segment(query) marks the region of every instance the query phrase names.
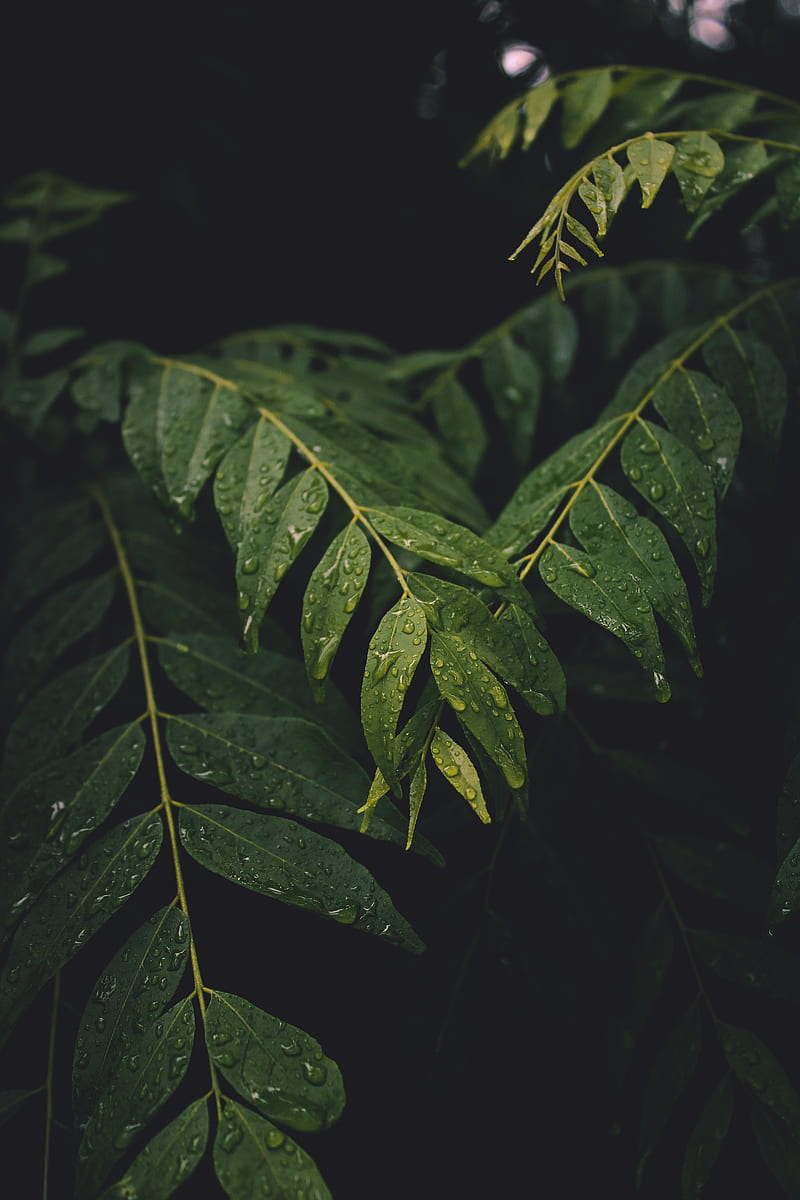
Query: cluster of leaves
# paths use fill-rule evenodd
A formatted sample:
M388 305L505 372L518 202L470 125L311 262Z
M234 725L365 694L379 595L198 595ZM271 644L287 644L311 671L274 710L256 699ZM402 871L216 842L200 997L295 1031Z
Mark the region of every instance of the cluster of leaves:
M189 358L165 358L131 342L99 345L31 380L19 369L22 354L58 352L60 330L36 350L17 333L27 277L11 328L3 407L28 437L42 436L58 414L83 435L121 426L121 443L136 474L108 471L81 496L42 496L40 513L22 523L4 594L7 731L0 824L9 855L0 904L4 915L0 1013L6 1039L53 978L52 1065L61 972L127 901L163 889L96 978L75 1035L73 1082L78 1196L168 1197L200 1164L215 1116L213 1162L220 1185L237 1200L258 1187L277 1198L330 1195L312 1160L290 1135L329 1127L345 1103L340 1071L310 1035L203 977L204 934L192 919L188 861L242 888L419 953L423 943L370 871L346 851L334 831L361 832L441 863L439 852L416 830L434 763L440 784L482 822L526 820L532 743L542 746L580 679L561 633L570 610L609 633L630 653L636 695L667 701L680 667L665 656L662 635L673 636L697 676L701 671L690 597L710 603L716 574L718 509L730 488L743 434L754 455L775 455L798 370L793 334L800 294L796 280L745 290L726 277L703 295L677 269L599 273L583 294L582 319L547 296L462 350L399 356L369 337L296 326L240 334ZM700 987L656 1059L645 1091L638 1158L638 1181L698 1063L705 1005L726 1063L690 1136L683 1169L683 1195L703 1193L733 1113L735 1078L755 1094L755 1136L776 1176L789 1180L797 1162L800 1102L784 1069L755 1033L717 1018L697 964L751 987L796 996L796 960L756 937L688 928L665 875L721 898L768 897L771 871L737 846L647 832L663 897L645 933L626 1047L645 1029L680 935ZM567 144L577 144L614 95L644 122L677 95L682 79L614 68L546 82L525 100L527 145L561 96ZM602 410L530 467L544 401L566 395L582 341L600 337L614 385ZM70 210L83 225L120 198L37 175L11 195L36 211L5 234L31 248L70 231L48 215ZM790 769L772 906L773 928L800 906L795 760ZM489 445L499 430L517 479L491 517L479 493ZM670 794L682 786L664 765L586 741L612 769ZM358 664L360 723L330 678L342 645ZM509 150L520 120L517 103L482 141ZM738 121L751 117L759 97L736 90ZM27 1103L38 1088L5 1094L8 1112ZM572 188L589 203L587 167ZM571 226L564 193L553 222ZM620 381L615 361L626 347L633 352ZM601 685L602 666L589 666L589 691ZM52 1121L52 1069L44 1089Z
M563 276L574 262L586 266L585 249L602 258L596 239L605 237L616 214L635 183L639 184L642 209L650 207L670 173L678 183L683 204L693 218L688 230L689 237L755 178L773 177L773 190L747 221L751 226L777 211L786 227L798 217L797 191L800 178L800 107L794 102L739 84L668 71L623 67L604 67L552 77L532 88L522 102L515 100L503 108L481 134L465 162L487 150L505 158L519 139L524 150L533 145L556 106L561 110L560 136L564 148L575 149L599 122L602 152L581 165L558 191L510 257L514 258L537 238L540 246L532 269L539 282L552 270L560 295L564 296ZM594 234L569 208L576 196L595 223ZM680 95L695 83L708 94L686 98ZM605 130L612 131L616 142L606 149Z

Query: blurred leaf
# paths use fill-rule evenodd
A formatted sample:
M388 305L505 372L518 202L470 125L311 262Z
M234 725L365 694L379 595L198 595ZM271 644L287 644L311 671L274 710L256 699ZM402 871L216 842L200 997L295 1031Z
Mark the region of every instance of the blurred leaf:
M723 1144L728 1132L733 1114L735 1095L727 1072L718 1086L710 1095L689 1137L686 1148L682 1171L682 1200L693 1200L703 1192L721 1152Z
M704 962L723 978L747 987L762 991L774 998L800 1003L800 961L796 956L767 941L740 935L700 930L694 930L691 935L693 947Z
M659 1141L677 1103L695 1072L700 1054L702 1030L698 1001L695 999L685 1015L675 1027L657 1057L647 1082L643 1099L639 1138L639 1158L636 1175L637 1188L641 1186L645 1165Z
M638 302L623 278L616 274L611 274L590 282L583 296L583 307L593 335L606 358L612 360L618 357L634 333L638 318Z
M487 435L479 409L467 392L456 379L448 379L444 385L437 386L433 394L432 407L438 431L443 441L445 451L456 466L464 472L468 479L474 478L487 446Z
M83 336L85 331L81 329L70 328L39 331L26 340L21 350L22 356L35 356L49 353Z
M504 427L512 454L522 466L529 461L542 398L542 371L533 357L514 342L511 336L507 335L490 343L482 358L483 378L498 417Z
M612 88L612 76L609 68L600 68L583 73L561 90L562 112L561 136L564 147L575 148L602 114L611 96Z
M757 1100L788 1126L795 1136L800 1135L800 1100L784 1069L770 1050L756 1035L745 1029L721 1022L716 1022L724 1054L732 1070L754 1093Z
M785 1124L756 1099L753 1103L751 1116L753 1132L765 1163L787 1196L794 1200L800 1195L800 1137L786 1128Z
M726 843L684 836L679 839L659 836L655 840L656 849L667 867L685 883L701 892L732 903L747 910L763 914L769 892L771 873L767 865L750 853Z
M710 370L716 379L725 386L740 411L746 431L768 446L775 446L780 438L787 409L787 385L785 371L772 350L752 333L736 330L727 325L704 344L703 355Z

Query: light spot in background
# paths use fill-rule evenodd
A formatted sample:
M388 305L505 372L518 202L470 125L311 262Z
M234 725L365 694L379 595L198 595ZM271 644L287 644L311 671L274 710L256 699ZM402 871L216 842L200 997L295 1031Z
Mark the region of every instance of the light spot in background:
M478 18L480 22L487 23L500 17L503 13L503 7L499 0L488 0L482 7Z
M723 50L733 48L735 40L728 27L727 22L730 8L739 0L696 0L692 7L690 23L690 33L693 39L702 43L712 49Z
M549 68L544 64L542 51L528 42L520 41L511 41L504 44L499 51L499 59L501 67L505 74L511 77L517 77L536 69L536 75L532 82L539 83L550 74Z
M779 6L785 15L795 18L800 17L800 0L779 0Z

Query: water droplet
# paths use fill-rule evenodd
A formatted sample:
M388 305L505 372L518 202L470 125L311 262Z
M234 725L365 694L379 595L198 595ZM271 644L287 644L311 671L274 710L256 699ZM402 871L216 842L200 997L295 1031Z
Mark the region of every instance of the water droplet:
M707 538L699 538L695 544L695 548L698 554L702 557L707 557L709 550L709 544Z
M250 606L250 597L246 594L240 591L238 599L238 606L241 611L247 610Z
M706 451L713 449L715 444L713 437L711 437L709 433L701 433L696 436L695 442L698 449Z
M446 697L447 699L453 709L460 712L465 710L466 704L464 700L459 696L455 695L451 695Z
M259 559L256 557L249 557L243 561L241 568L242 572L249 575L254 574L259 570Z
M450 764L444 768L444 774L449 777L452 778L456 777L459 773L459 768L454 764ZM441 761L441 757L440 759L437 761Z
M415 632L415 627L413 622L409 619L404 622L403 627L403 632L410 635Z
M304 1061L302 1065L302 1071L305 1078L310 1084L317 1086L321 1086L325 1081L327 1077L327 1069L322 1065Z
M649 494L652 500L657 501L663 497L665 489L663 485L660 482L656 481L649 486Z
M636 467L631 467L628 471L629 478L636 482L640 481L642 477L642 472L640 468Z

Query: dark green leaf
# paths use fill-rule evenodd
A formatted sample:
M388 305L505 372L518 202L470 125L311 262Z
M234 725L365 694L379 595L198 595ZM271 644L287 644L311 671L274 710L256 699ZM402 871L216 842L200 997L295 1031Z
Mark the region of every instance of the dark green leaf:
M0 1091L0 1127L13 1119L32 1097L41 1094L42 1089L17 1089Z
M782 169L777 175L775 182L782 227L787 228L800 218L800 163L795 156L786 168Z
M198 862L237 885L377 936L417 953L423 949L422 943L367 870L353 859L336 843L287 819L247 812L220 805L204 805L195 809L184 805L180 811L180 835L183 846Z
M653 681L659 701L669 699L670 690L664 675L664 658L651 606L633 575L608 562L605 556L595 559L579 550L553 541L546 549L539 561L540 574L549 588L565 602L621 639Z
M663 988L664 981L672 959L674 948L674 938L671 919L665 904L661 904L647 923L640 941L633 984L630 1013L626 1022L625 1039L626 1047L630 1049L635 1044L647 1023Z
M682 1200L695 1200L703 1192L721 1152L723 1143L727 1135L733 1113L735 1096L727 1073L708 1099L688 1139L682 1169Z
M762 991L775 998L788 1000L793 1003L800 1003L800 962L796 956L767 941L739 935L708 931L696 930L691 935L694 948L704 962L722 977L740 985Z
M341 1074L336 1063L325 1056L319 1043L304 1031L270 1015L239 996L214 989L208 1010L205 1033L210 1059L237 1092L263 1115L295 1130L312 1131L326 1128L336 1121L344 1110L345 1097Z
M438 691L455 712L462 723L483 747L502 772L509 787L515 789L523 788L528 778L523 736L505 689L497 678L478 658L469 641L469 630L465 629L465 637L431 630L431 669Z
M725 164L721 173L716 177L701 203L693 221L687 232L687 238L691 238L710 217L730 200L745 184L758 175L767 167L769 160L763 143L757 142L728 148L725 152Z
M479 409L467 392L456 379L448 379L444 384L436 387L432 400L433 411L438 431L443 441L445 451L456 466L462 470L468 479L473 479L486 449L487 435Z
M727 325L704 344L703 353L706 363L717 380L725 386L739 409L746 429L750 428L768 446L776 446L782 430L787 408L787 384L784 370L772 350L753 334L737 330Z
M123 419L121 430L123 443L129 459L143 481L159 502L166 504L168 499L161 466L157 425L158 409L158 396L153 387L153 371L148 367L142 366L132 374L128 387L129 400Z
M725 157L719 144L705 132L698 132L685 135L676 144L672 166L673 172L679 184L686 209L692 213L697 210L715 179L719 176L725 164Z
M673 145L655 138L649 134L627 146L627 157L641 188L642 194L642 207L647 208L652 204L671 166L675 150Z
M254 1112L226 1099L217 1133L214 1149L214 1163L217 1177L229 1200L253 1200L254 1186L258 1186L263 1195L279 1200L295 1200L300 1196L308 1196L310 1200L332 1200L331 1195L311 1158L284 1133Z
M545 716L557 711L563 711L566 704L566 683L562 666L528 612L515 603L509 603L500 614L499 623L514 651L514 673L509 669L505 676L535 712Z
M385 779L393 789L398 789L394 745L396 727L406 694L426 645L427 627L424 611L412 595L405 595L383 618L369 644L361 690L361 711L363 731L368 748Z
M639 418L622 443L621 464L629 480L640 494L672 525L687 547L694 561L700 580L703 605L710 602L716 568L717 555L714 488L708 472L692 451L668 430Z
M93 417L115 423L120 419L120 395L122 388L122 373L121 364L118 359L111 358L107 361L92 366L76 378L70 385L71 396L86 417Z
M251 654L257 650L260 624L267 607L285 574L309 540L321 517L327 503L328 489L324 479L316 469L310 468L289 481L267 500L259 522L243 534L237 554L236 575L243 635L246 647Z
M143 1031L121 1063L85 1127L77 1155L77 1189L80 1195L94 1195L116 1162L139 1136L147 1124L163 1106L179 1085L189 1064L195 1033L194 1009L191 997L182 1000L160 1016L150 1017Z
M725 90L700 99L687 101L675 107L670 114L670 120L678 119L682 128L695 129L732 130L747 120L755 108L758 98L754 91Z
M312 687L320 700L324 693L324 684L344 633L362 595L369 575L371 554L369 541L356 522L352 520L333 541L312 573L304 595L301 622L301 633L305 662Z
M657 387L653 397L653 404L673 433L689 446L711 473L718 499L723 499L732 478L741 439L741 418L725 389L716 385L704 374L681 367Z
M789 916L796 912L800 906L800 839L791 848L781 863L775 878L769 902L769 917L771 926L774 930Z
M675 368L676 357L683 356L702 326L692 326L674 331L638 358L628 370L611 401L602 412L601 423L609 422L613 418L632 413L640 409L658 384L669 377Z
M206 633L178 634L159 642L159 658L162 666L176 686L205 710L212 712L239 712L270 717L283 716L294 717L320 724L346 749L354 751L362 746L359 724L341 693L329 684L327 698L318 705L310 705L308 682L303 666L294 659L262 649L255 655L244 654L231 638Z
M66 385L70 374L65 370L59 370L37 378L27 378L19 376L7 377L3 382L3 408L12 419L18 422L26 433L30 436L38 430L47 414Z
M137 772L143 755L145 740L141 725L137 722L108 731L66 757L38 769L8 796L8 802L0 818L0 836L8 848L4 876L0 884L0 910L9 926L24 912L112 809Z
M2 781L6 787L24 778L34 770L67 751L116 694L126 677L129 663L129 647L123 644L110 651L94 657L56 677L28 702L10 728L2 765Z
M103 1192L100 1200L128 1200L132 1197L145 1197L149 1200L167 1200L180 1185L190 1177L202 1159L208 1140L208 1101L203 1098L196 1101L170 1122L149 1142L133 1161L121 1179Z
M529 545L547 524L566 494L569 486L583 478L612 442L620 427L620 420L615 418L571 438L562 447L547 458L523 479L495 522L485 534L485 539L502 548L502 554L509 556L519 553Z
M653 326L658 336L684 325L687 319L690 299L690 293L682 271L678 266L667 265L646 273L638 288L639 299L645 323Z
M524 121L522 143L525 150L532 144L546 120L557 97L557 86L554 79L549 78L528 91L524 101Z
M609 359L617 358L633 334L638 318L638 302L620 275L613 274L591 282L583 297L584 308L594 339L602 348L604 355Z
M570 148L577 146L591 127L596 123L606 107L611 96L612 88L612 76L609 68L601 68L583 73L561 91L562 111L561 135L564 146Z
M752 1109L752 1128L764 1161L774 1177L790 1200L796 1200L800 1194L800 1139L795 1132L791 1132L781 1120L773 1115L766 1106L755 1100Z
M109 962L97 982L84 1010L77 1033L73 1065L73 1104L77 1121L84 1125L129 1059L142 1056L144 1029L161 1014L174 995L184 974L189 955L190 937L187 917L173 905L158 911L136 930Z
M262 522L265 505L277 488L284 474L291 447L290 440L265 418L260 417L226 453L216 472L214 486L215 504L232 549L237 552L244 541L252 538Z
M747 910L763 914L769 892L771 872L764 862L747 852L724 842L714 842L692 837L670 838L659 836L656 840L656 849L669 869L685 883L701 892L732 903Z
M10 947L9 955L0 979L0 1005L2 1040L6 1040L19 1016L51 976L78 953L94 934L132 894L148 873L160 848L163 830L160 818L146 814L131 818L104 835L52 882L22 919Z
M657 1057L647 1082L643 1099L639 1138L639 1160L637 1168L637 1186L640 1185L646 1163L659 1141L677 1103L693 1075L699 1059L702 1035L702 1027L698 1001L696 999L671 1033Z
M611 489L592 480L583 490L570 511L570 526L594 561L613 568L616 575L632 574L652 607L671 627L680 639L695 669L699 671L696 642L687 590L665 538L657 526L637 513L634 507Z
M800 752L798 752L791 761L786 773L778 802L777 825L777 845L778 857L781 863L800 837Z
M662 74L648 71L643 79L632 83L615 101L610 113L614 128L618 133L617 140L643 132L654 127L654 122L664 107L685 83L685 79L678 75Z
M579 341L578 323L570 307L561 303L556 295L548 295L539 299L524 310L523 318L516 327L517 334L530 348L549 381L555 384L563 384L574 363Z
M542 394L542 373L538 364L528 353L515 343L510 334L492 342L485 352L482 360L483 378L498 416L504 427L514 456L523 465L528 463L538 418Z
M83 336L85 331L77 328L61 328L39 331L26 340L21 350L22 356L34 356L47 354Z
M63 274L69 268L66 259L50 254L38 253L31 253L27 261L25 280L27 286L32 286Z
M784 1069L769 1048L754 1034L748 1030L721 1022L716 1022L724 1054L732 1070L754 1093L757 1099L776 1116L782 1120L796 1136L800 1136L800 1100Z
M78 570L92 559L106 542L106 534L102 523L90 521L90 509L87 500L65 501L54 508L50 507L38 518L24 525L21 532L21 546L6 570L2 594L2 606L6 613L13 615L27 607L31 601Z

